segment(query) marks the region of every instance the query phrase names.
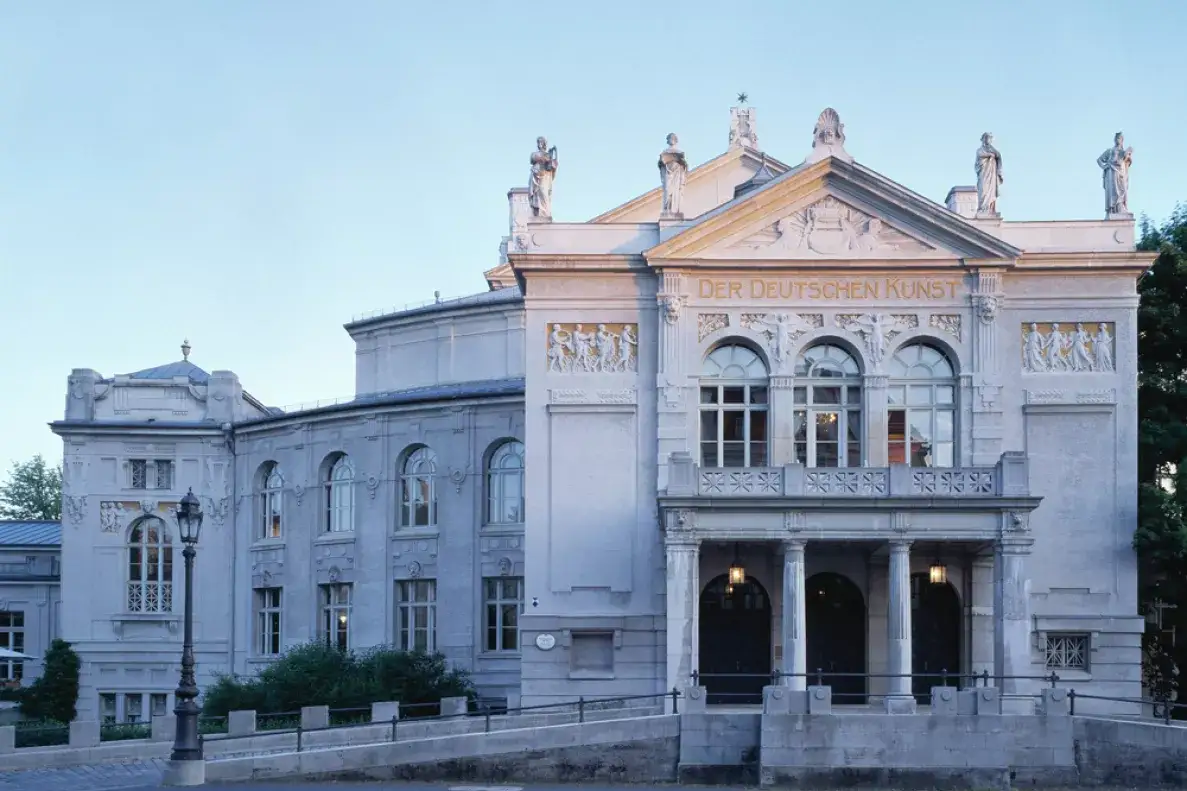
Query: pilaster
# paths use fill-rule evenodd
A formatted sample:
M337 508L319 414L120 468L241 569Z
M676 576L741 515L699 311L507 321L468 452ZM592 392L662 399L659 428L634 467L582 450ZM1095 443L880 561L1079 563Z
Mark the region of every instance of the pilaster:
M807 689L805 559L805 542L801 540L790 540L783 543L783 567L782 642L783 672L791 675L783 677L783 684L795 690Z
M691 683L692 671L697 665L698 639L697 608L699 588L699 540L695 535L695 512L683 509L665 513L666 597L666 689L682 688Z
M768 466L784 466L795 462L794 453L794 397L793 388L794 380L793 376L774 375L769 378L768 396L770 444Z
M974 292L971 297L973 312L973 393L971 414L972 422L972 465L991 465L1001 453L1003 433L1003 419L1000 395L1001 388L1003 356L999 351L1000 319L1003 297L1000 271L995 270L979 270L975 276Z
M1033 675L1030 654L1030 642L1031 638L1029 596L1030 581L1027 575L1026 562L1034 542L1028 531L1028 514L1016 513L1004 513L1002 534L995 547L994 562L994 675L998 678L1003 696L1026 694L1032 685L1025 678Z
M913 713L916 707L912 691L912 661L910 569L910 540L895 539L890 542L889 587L887 625L888 673L889 677L886 711L890 713Z
M888 465L888 448L887 399L888 375L864 375L863 384L862 408L864 427L863 467L884 467Z
M683 279L679 272L663 272L662 285L657 297L659 343L656 380L657 394L657 430L658 434L657 485L661 490L667 486L667 460L673 452L689 451L687 400L688 377L685 368L683 343L688 319L684 308L689 297L682 293Z

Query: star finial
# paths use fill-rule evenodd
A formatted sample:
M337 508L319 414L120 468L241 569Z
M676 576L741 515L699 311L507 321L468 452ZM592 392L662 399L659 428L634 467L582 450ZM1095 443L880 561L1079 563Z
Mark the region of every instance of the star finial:
M748 94L745 92L740 92L737 96L737 100L740 105L745 105L748 100Z
M181 346L181 350L183 354L183 360L188 361L188 356L192 348L189 343L188 338L183 340L183 342Z

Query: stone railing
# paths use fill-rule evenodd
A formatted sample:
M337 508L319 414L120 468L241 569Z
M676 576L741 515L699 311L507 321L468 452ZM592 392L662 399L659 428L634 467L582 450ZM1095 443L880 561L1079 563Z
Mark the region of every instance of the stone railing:
M1007 452L994 466L954 468L921 468L899 465L880 468L810 468L797 464L780 467L726 468L702 468L686 453L673 453L670 459L667 494L671 496L726 497L949 497L959 498L1028 496L1027 456L1023 453Z

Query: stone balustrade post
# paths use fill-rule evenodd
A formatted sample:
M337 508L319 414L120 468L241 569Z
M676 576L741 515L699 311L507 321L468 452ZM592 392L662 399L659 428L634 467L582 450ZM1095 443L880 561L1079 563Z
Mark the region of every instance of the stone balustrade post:
M229 712L227 716L227 731L229 736L244 736L254 734L257 730L257 712L253 710L238 710ZM303 722L301 727L307 727ZM304 720L304 712L301 719Z
M394 719L399 719L399 710L400 706L399 702L391 701L384 702L373 702L371 705L371 722L375 723L390 722Z
M323 706L312 706L302 707L300 715L300 727L305 730L324 728L329 727L329 706L321 705Z

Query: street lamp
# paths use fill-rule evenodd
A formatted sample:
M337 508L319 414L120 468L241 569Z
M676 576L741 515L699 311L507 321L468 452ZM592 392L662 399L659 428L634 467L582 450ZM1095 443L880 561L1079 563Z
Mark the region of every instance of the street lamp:
M199 709L195 701L199 691L194 676L193 631L193 565L203 517L200 502L190 488L179 504L176 514L183 550L185 572L184 593L184 632L180 682L175 692L176 704L174 711L176 718L175 740L171 758L178 785L189 785L202 782L204 778L203 754L198 732Z

